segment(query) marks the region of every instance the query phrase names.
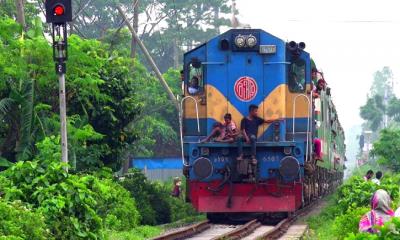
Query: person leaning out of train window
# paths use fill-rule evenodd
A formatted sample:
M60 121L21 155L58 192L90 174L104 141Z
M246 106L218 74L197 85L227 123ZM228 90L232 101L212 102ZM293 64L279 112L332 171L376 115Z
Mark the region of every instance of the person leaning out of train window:
M241 122L241 128L242 136L238 138L238 153L239 155L237 159L239 161L243 160L243 142L244 140L247 144L251 144L251 152L252 164L256 165L257 164L256 153L256 144L259 126L265 123L271 123L277 120L267 120L263 119L258 116L258 106L254 105L250 105L249 108L249 114L248 116L243 118Z
M312 73L311 77L312 75L312 82L314 86L316 86L318 81L318 70L316 68L312 68L311 75Z
M378 231L375 226L382 226L393 217L396 216L394 212L391 208L391 203L392 201L388 193L385 190L381 189L375 192L372 197L370 202L371 210L362 217L359 223L359 231L362 232L377 233Z
M195 94L199 93L200 89L199 82L199 78L197 76L193 76L189 84L188 91L191 95L195 95Z
M235 138L239 135L239 131L236 125L232 119L232 117L230 113L226 113L224 116L224 122L223 124L218 122L214 125L213 129L209 136L201 141L202 142L207 142L214 138L215 141L218 142L232 143L237 139Z
M319 79L316 86L314 87L313 92L313 98L319 98L321 93L321 91L325 91L326 87L326 81L323 79Z

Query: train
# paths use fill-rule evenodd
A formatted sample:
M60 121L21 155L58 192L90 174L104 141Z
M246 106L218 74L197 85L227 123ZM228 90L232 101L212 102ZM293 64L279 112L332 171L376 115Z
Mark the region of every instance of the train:
M312 203L341 184L345 167L346 156L345 135L328 87L321 89L316 97L312 74L316 67L303 42L285 41L261 29L231 29L185 53L183 59L183 96L181 100L181 129L183 172L186 178L186 198L198 212L206 213L209 219L213 219L230 214L258 213L263 214L290 214ZM255 163L251 160L249 143L244 144L243 160L238 161L238 142L201 141L212 132L216 124L223 122L225 114L229 113L239 129L241 120L248 115L248 109L250 105L258 106L260 117L274 120L259 126L257 137ZM193 92L193 78L197 84ZM322 74L318 72L318 77L323 78Z

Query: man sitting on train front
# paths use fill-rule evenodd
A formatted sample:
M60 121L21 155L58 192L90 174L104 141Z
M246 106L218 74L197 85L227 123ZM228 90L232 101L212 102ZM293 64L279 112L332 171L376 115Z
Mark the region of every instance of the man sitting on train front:
M271 123L275 121L276 120L265 120L259 117L258 116L258 106L254 105L250 105L249 108L249 114L248 116L243 118L241 122L241 126L242 136L238 138L238 153L239 155L237 159L239 161L243 160L243 141L244 141L249 144L251 144L251 154L252 164L256 165L257 164L256 153L256 145L258 130L259 126L265 123Z

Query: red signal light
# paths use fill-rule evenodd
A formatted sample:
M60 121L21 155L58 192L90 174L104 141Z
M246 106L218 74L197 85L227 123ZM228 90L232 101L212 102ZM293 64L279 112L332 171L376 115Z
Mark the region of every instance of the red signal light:
M54 11L54 15L57 16L62 16L64 13L64 7L61 5L57 5L56 7L55 5Z

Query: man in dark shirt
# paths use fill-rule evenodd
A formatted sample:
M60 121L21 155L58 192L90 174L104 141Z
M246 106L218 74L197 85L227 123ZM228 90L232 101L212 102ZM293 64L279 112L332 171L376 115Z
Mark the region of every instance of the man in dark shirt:
M275 121L276 120L265 120L259 117L258 116L258 106L254 105L250 105L249 108L249 116L246 117L242 119L241 124L242 138L241 136L238 140L238 151L239 157L236 159L239 161L243 160L243 142L244 140L247 144L251 144L251 152L252 162L255 166L257 164L256 155L256 143L258 134L258 130L259 126L265 123L271 123Z

